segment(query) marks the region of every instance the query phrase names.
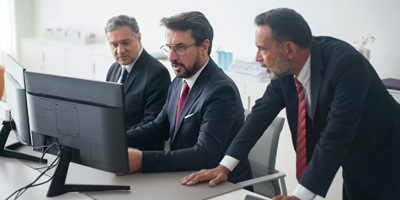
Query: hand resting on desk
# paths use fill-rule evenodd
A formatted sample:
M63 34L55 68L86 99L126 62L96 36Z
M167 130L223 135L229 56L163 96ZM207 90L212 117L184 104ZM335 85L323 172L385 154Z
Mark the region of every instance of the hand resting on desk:
M230 173L229 169L222 165L219 165L218 167L211 169L203 169L197 172L192 173L189 175L181 179L181 184L190 186L205 181L209 181L209 187L213 187L217 185L222 182L226 181L228 177L229 171ZM279 195L280 196L276 196L271 200L298 200L300 199L295 196L291 196Z
M229 169L222 165L219 165L218 167L211 169L204 169L186 176L182 179L181 180L181 184L191 186L189 185L194 185L200 182L207 181L209 180L209 186L213 187L217 185L222 182L226 181L228 179Z
M129 174L140 171L142 167L142 152L138 150L130 148L128 148L128 152L129 166L130 169ZM125 174L121 174L117 173L118 176L127 175Z

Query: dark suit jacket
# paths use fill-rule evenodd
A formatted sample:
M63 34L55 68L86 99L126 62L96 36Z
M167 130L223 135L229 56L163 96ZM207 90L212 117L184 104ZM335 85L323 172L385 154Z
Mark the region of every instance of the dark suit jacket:
M127 127L138 126L145 124L155 119L165 103L170 82L170 76L168 71L164 65L150 55L144 50L143 51L139 58L138 58L124 84L125 106L125 124ZM121 73L121 65L116 62L110 67L106 80L106 81L117 82Z
M311 55L311 110L312 116L308 116L306 140L307 144L307 167L300 181L301 184L311 191L324 197L339 167L342 166L343 170L345 187L351 186L350 180L376 195L393 195L395 190L400 191L400 106L387 91L374 69L366 59L352 47L343 41L328 37L316 37L313 41ZM286 107L287 117L291 132L294 148L296 144L298 99L293 75L289 75L276 80L272 80L262 98L257 101L241 130L226 153L240 160L246 159L250 149L281 110Z
M177 105L182 87L182 78L175 78L172 83L169 90L166 104L161 112L154 121L133 130L128 131L128 142L130 146L138 147L160 141L170 139L170 147L171 151L159 151L143 152L143 172L175 171L194 170L216 167L223 156L227 148L232 140L244 123L244 111L238 90L234 82L210 59L208 63L203 70L190 90L179 117L176 129L175 126ZM235 182L251 178L251 174L248 161L247 159L237 167L229 178L230 181Z

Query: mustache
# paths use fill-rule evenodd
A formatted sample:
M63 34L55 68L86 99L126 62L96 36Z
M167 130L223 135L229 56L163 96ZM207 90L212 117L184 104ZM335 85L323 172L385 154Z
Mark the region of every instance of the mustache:
M184 64L180 63L175 60L170 63L173 65L179 65L184 66Z
M263 68L268 68L268 66L261 62L260 61L260 66Z

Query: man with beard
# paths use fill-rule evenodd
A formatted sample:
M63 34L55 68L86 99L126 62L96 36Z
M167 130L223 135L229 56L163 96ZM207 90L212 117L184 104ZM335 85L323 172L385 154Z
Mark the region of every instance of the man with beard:
M125 124L128 129L137 127L155 119L165 103L170 82L170 76L168 71L163 64L153 57L142 47L141 40L141 34L135 18L122 15L110 18L105 28L105 33L114 57L117 61L110 67L105 81L124 83L125 117ZM143 150L164 150L164 141L141 148Z
M197 170L204 168L216 167L230 143L244 123L244 111L239 92L235 84L214 62L210 57L213 35L213 30L209 22L201 12L187 12L168 18L163 18L160 23L166 27L166 44L160 48L168 56L176 76L170 86L165 106L155 120L143 126L128 131L128 143L130 147L139 147L170 139L170 151L140 151L129 148L129 161L131 173L139 171L150 172ZM228 181L236 182L252 178L248 160L244 159L229 176Z
M291 9L282 8L268 11L257 16L255 22L257 26L255 43L258 49L255 59L263 64L271 75L272 80L262 98L257 101L243 127L235 138L218 167L194 173L183 178L181 184L192 185L202 181L210 180L209 185L214 186L225 179L236 164L247 158L249 152L264 131L283 108L286 108L287 118L292 135L292 140L296 155L296 178L300 182L291 196L275 196L273 200L285 199L290 200L305 200L314 199L316 195L325 196L340 165L343 170L343 199L398 199L400 195L400 106L388 92L370 63L356 50L350 45L340 40L330 37L313 37L310 29L303 17Z

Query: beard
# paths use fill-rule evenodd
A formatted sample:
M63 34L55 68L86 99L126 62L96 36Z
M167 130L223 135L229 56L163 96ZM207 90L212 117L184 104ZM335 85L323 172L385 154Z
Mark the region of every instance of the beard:
M181 73L175 72L176 77L181 78L189 78L191 77L198 72L201 67L200 65L201 63L200 54L198 54L192 66L187 66L183 64L178 62L175 60L170 63L172 64L179 65L183 68Z
M272 81L273 80L278 79L289 74L291 67L289 62L287 59L283 58L285 57L281 54L280 53L274 64L273 68L268 68L268 66L263 63L261 63L261 66L269 69L269 75Z

